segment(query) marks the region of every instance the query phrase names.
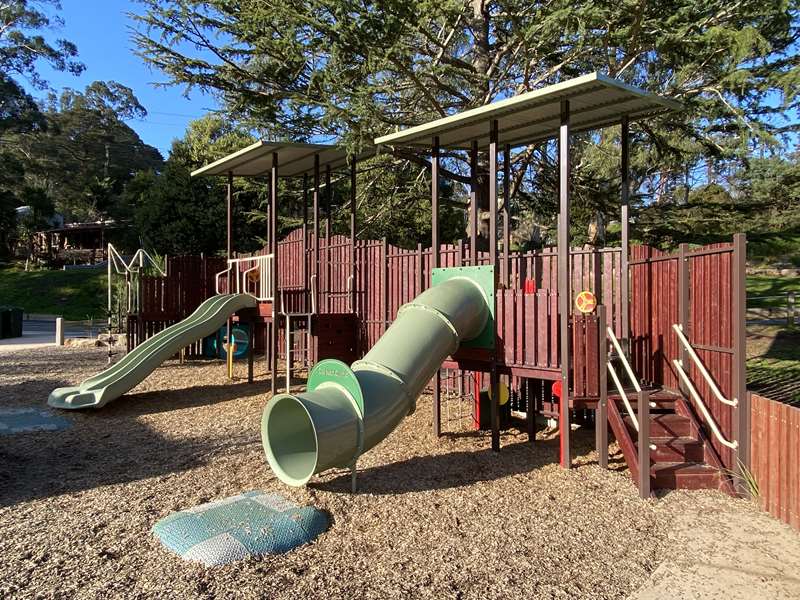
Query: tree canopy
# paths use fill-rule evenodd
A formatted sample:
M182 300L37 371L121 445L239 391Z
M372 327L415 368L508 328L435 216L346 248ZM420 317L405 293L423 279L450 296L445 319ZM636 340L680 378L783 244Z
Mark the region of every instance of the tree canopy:
M686 108L681 113L636 124L632 160L635 189L643 202L662 201L686 180L686 171L706 162L744 162L755 146L773 148L798 127L782 119L797 108L800 77L797 54L798 0L670 0L654 3L625 0L620 2L499 0L304 0L288 3L278 0L245 0L233 4L224 0L139 0L145 9L132 16L138 24L134 39L144 60L167 74L169 83L216 93L231 116L269 137L301 140L340 137L354 149L382 134L596 70L654 92L680 100ZM575 202L582 227L595 211L612 213L618 198L618 159L613 128L600 136L583 136L576 145ZM552 227L553 144L527 148L514 154L514 207ZM463 155L448 156L447 178L465 183ZM400 157L424 165L422 157L403 153Z

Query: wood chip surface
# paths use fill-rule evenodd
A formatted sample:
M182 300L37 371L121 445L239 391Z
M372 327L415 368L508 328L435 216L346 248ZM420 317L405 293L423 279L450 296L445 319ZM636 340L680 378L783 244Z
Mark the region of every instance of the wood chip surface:
M524 434L512 430L502 436L502 453L491 453L487 435L463 429L437 439L432 435L430 398L420 398L417 410L390 437L359 460L359 494L351 494L348 472L328 472L303 489L289 488L272 476L262 452L259 425L269 386L260 360L255 384L246 383L244 363L237 363L236 380L228 381L222 361L167 362L129 394L99 410L64 413L73 425L67 431L0 436L0 598L19 598L626 598L643 584L669 552L668 535L672 522L687 503L669 500L687 496L677 492L660 501L641 501L618 454L607 472L597 467L591 430L573 432L577 468L567 471L558 467L558 438L543 431L533 446ZM156 521L172 512L255 489L280 492L298 503L311 504L330 513L334 525L315 542L289 554L209 569L184 561L163 549L149 531ZM43 406L52 388L76 383L106 366L105 348L53 348L0 356L0 406ZM700 492L710 505L733 511L742 503L715 492Z

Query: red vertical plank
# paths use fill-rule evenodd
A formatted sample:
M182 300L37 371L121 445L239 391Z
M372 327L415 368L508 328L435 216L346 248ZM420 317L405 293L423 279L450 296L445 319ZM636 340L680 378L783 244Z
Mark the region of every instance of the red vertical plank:
M515 288L510 291L514 296L515 320L516 324L515 333L515 363L520 364L525 364L525 324L527 315L525 308L525 296L522 290Z
M559 330L558 325L559 321L558 304L558 293L554 291L549 294L549 315L550 319L549 330L550 334L549 347L550 356L549 361L549 365L553 367L560 367L559 352Z
M792 494L790 486L790 474L793 468L797 470L800 466L790 464L790 432L791 428L790 421L790 412L791 408L789 405L781 403L779 406L780 412L780 422L779 424L781 433L779 440L781 445L780 458L780 493L779 497L780 509L779 513L782 521L789 523L789 513L790 499Z
M552 354L550 347L550 342L551 338L550 333L551 324L550 309L550 292L542 291L536 293L537 323L536 337L537 345L536 365L543 367L550 366L550 362Z
M538 331L537 324L537 304L538 294L523 294L524 309L525 313L524 322L524 364L528 366L535 366L537 363L537 352L538 340L542 333Z
M789 462L792 467L790 471L792 478L790 486L792 493L789 503L789 524L796 529L800 531L800 468L797 467L800 465L800 409L792 407L790 411L791 414L789 444L790 452Z
M504 321L503 325L504 339L504 356L506 364L513 364L516 346L516 329L514 303L514 290L502 290L504 309Z
M599 322L597 317L593 315L587 318L586 335L586 352L587 358L586 362L587 368L586 381L587 395L593 397L599 396L600 385L599 378L599 372L600 364L598 351L599 349Z

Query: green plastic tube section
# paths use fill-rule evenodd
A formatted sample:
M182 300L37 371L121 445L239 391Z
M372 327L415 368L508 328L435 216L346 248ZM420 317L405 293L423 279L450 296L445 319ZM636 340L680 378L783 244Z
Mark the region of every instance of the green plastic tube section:
M359 455L380 443L415 408L417 399L447 356L455 352L461 342L477 337L483 330L490 315L489 300L480 286L467 277L454 277L424 292L400 309L395 320L364 358L352 364L345 377L357 380L357 389L330 380L305 393L276 395L264 409L261 428L263 445L269 465L280 480L289 485L302 486L315 474L331 468L353 466Z

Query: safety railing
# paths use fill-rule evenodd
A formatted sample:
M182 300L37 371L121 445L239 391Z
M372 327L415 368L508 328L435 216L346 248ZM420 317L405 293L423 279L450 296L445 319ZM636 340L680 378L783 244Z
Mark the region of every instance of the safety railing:
M607 336L616 350L631 383L637 395L642 394L642 389L630 365L612 328L608 326L607 331ZM625 389L616 370L611 362L607 360L607 368L623 402L637 432L639 431L639 424ZM655 408L656 404L648 401L650 407Z
M738 448L738 442L734 440L728 440L720 430L714 418L685 370L681 359L673 359L672 363L685 387L716 439L723 445L734 450ZM723 395L689 341L683 332L682 327L678 324L673 324L673 329L676 333L687 354L691 359L716 399L723 404L734 407L738 406L738 399L730 400Z
M713 394L721 403L731 406L738 406L738 399L729 400L722 394L717 385L693 347L685 336L681 325L677 324L673 324L672 328L676 333L679 340L686 350L688 355L692 360L700 373L703 377Z
M650 401L649 392L642 388L612 328L607 326L606 335L614 347L637 395L637 412L634 411L624 387L616 370L610 360L606 360L607 368L629 415L632 423L637 433L637 458L638 478L637 485L640 497L649 498L651 491L650 468L650 452L656 450L656 446L650 443L650 409L655 408L656 404Z
M107 247L108 301L109 324L110 328L110 316L113 310L112 293L112 274L115 273L126 277L125 291L127 308L128 313L138 312L140 307L139 288L138 284L132 280L131 275L139 275L144 268L153 268L160 277L166 277L166 271L146 250L139 248L127 262L110 242ZM164 256L164 265L168 264Z
M270 254L232 259L229 259L227 268L215 275L216 294L224 293L221 285L222 277L230 276L230 287L225 288L228 293L244 293L252 295L259 301L272 301L274 297L272 286L272 270L274 266L274 254Z

